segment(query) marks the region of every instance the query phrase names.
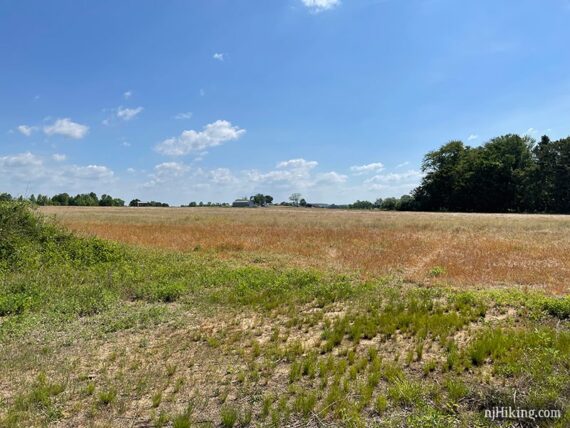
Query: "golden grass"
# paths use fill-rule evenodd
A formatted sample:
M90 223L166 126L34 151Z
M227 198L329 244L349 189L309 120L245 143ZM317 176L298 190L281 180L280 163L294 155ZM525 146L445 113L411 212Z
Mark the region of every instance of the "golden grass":
M350 273L356 272L364 278L393 274L406 280L425 283L443 282L456 286L494 286L501 285L540 288L556 294L568 293L570 285L570 217L538 215L500 215L340 211L309 209L137 208L41 207L42 212L55 215L62 224L77 232L141 246L181 251L210 251L223 258L234 258L259 263L312 267Z

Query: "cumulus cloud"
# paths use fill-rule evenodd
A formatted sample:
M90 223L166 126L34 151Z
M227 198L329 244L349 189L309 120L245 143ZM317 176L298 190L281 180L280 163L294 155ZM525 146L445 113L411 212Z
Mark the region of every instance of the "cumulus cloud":
M77 123L68 118L61 118L63 119L58 119L51 125L45 126L43 129L45 134L50 136L55 135L60 135L74 139L80 139L84 138L87 134L89 130L88 126Z
M301 158L279 162L277 165L277 168L281 168L300 169L307 170L315 168L319 163L315 161L307 161Z
M413 170L409 170L402 173L394 173L378 174L365 180L364 185L371 190L380 190L392 188L397 189L405 188L410 189L416 186L423 175L421 171Z
M4 168L26 168L40 166L42 165L42 160L38 157L30 152L24 152L26 153L15 154L17 155L6 156L0 157L0 165Z
M213 55L213 59L215 59L219 61L224 61L224 54L222 53L214 53Z
M468 141L472 141L477 139L480 137L476 134L470 134L467 139Z
M341 4L341 0L302 0L302 3L313 12L320 12L324 11L329 10Z
M179 113L173 117L178 120L182 120L191 119L193 115L193 113L191 112L181 112L183 113Z
M348 177L344 174L340 174L334 171L330 171L332 172L323 173L318 175L316 181L316 183L326 183L337 184L344 183L347 181Z
M183 131L179 137L175 137L164 140L156 146L156 150L162 154L174 156L181 156L197 151L202 151L210 147L219 146L229 141L238 140L247 130L241 129L237 126L233 126L229 121L222 120L218 120L205 126L202 131L188 130Z
M211 170L208 174L209 179L214 183L218 185L224 185L233 184L238 182L238 180L229 169L225 168L216 168L218 169Z
M154 169L158 175L166 176L164 175L173 176L182 176L185 172L189 170L188 166L182 163L174 162L165 162L155 166Z
M36 129L36 127L25 125L19 125L17 128L18 131L22 134L26 136L30 136Z
M0 157L0 180L9 189L20 189L23 182L30 193L36 193L40 192L52 194L62 191L85 191L86 187L92 190L98 188L108 192L108 186L115 180L114 173L110 168L100 165L74 165L65 163L65 155L57 154L47 157L38 156L30 152Z
M123 108L122 106L117 109L117 117L125 121L128 121L134 118L144 110L144 108L143 107L131 108Z
M106 166L96 165L91 165L83 166L71 165L67 171L68 175L77 179L97 180L104 179L112 178L114 176L114 172Z
M372 163L364 165L361 165L351 166L350 169L355 175L361 175L369 173L373 173L378 172L384 169L384 165L379 162L375 162L377 163Z

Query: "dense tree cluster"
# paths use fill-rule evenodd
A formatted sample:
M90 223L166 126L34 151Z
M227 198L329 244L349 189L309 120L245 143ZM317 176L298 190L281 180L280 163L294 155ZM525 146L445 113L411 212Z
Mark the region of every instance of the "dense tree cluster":
M422 210L466 211L475 212L525 212L570 213L570 138L552 141L545 135L537 144L532 138L509 134L495 138L478 147L469 147L458 141L453 141L426 155L422 167L425 175L421 184L413 193L415 207Z
M58 206L124 206L125 202L119 198L113 198L111 195L103 194L100 199L95 193L92 192L87 194L77 194L76 196L72 196L67 193L63 193L57 194L51 197L44 195L31 195L29 201L35 204L43 206L49 205Z
M347 206L350 209L370 209L392 210L407 211L414 210L416 207L413 196L408 195L404 195L399 198L391 197L383 199L379 198L374 202L357 200L357 201Z

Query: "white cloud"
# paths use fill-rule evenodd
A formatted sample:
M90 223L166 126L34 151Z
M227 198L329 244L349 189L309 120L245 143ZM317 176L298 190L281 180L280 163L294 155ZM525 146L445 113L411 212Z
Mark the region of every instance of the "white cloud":
M476 134L470 134L467 139L468 141L472 141L477 139L480 137Z
M68 118L64 118L62 119L58 119L51 125L43 127L44 132L48 135L60 135L75 139L81 139L85 137L89 131L89 127L72 121Z
M38 157L30 152L26 152L24 153L18 154L10 156L6 156L0 157L0 165L4 168L26 168L37 167L42 165L42 160Z
M66 171L70 176L79 179L96 180L113 178L114 172L106 166L97 165L93 165L81 166L73 165Z
M319 163L315 161L307 161L301 158L279 162L277 165L277 168L283 168L300 169L307 170L315 168Z
M65 164L66 155L56 154L49 157L43 157L27 152L13 155L0 157L0 181L13 191L18 189L32 193L41 192L51 194L63 191L70 192L75 191L96 190L110 192L109 186L114 180L114 172L106 166L96 165L89 165L85 166Z
M401 163L397 165L396 164L396 168L401 168L405 166L409 165L410 162L408 161L406 161Z
M225 168L218 168L209 172L208 176L212 182L218 185L224 185L233 184L238 182L237 178L235 177L229 169Z
M126 91L123 93L123 97L126 99L128 99L132 97L133 93L133 92L129 90L130 91Z
M131 109L132 108L127 108L119 107L117 110L117 117L125 121L128 121L134 118L144 110L144 108L143 107L139 107Z
M123 141L121 144L121 146L126 147L130 147L131 145L132 144L126 141Z
M155 166L154 169L157 174L163 176L182 176L185 172L189 170L188 166L182 163L174 162L165 162Z
M364 174L378 172L384 169L384 165L379 162L375 162L377 163L372 163L364 165L351 166L350 169L355 175L362 175Z
M404 188L410 190L418 184L423 175L422 171L413 170L409 170L402 173L394 173L378 174L365 180L363 183L369 190L402 189Z
M181 112L183 113L179 113L173 117L178 120L182 120L191 119L193 115L193 113L191 112Z
M222 53L214 53L213 55L213 59L215 59L219 61L224 61L224 54Z
M302 158L298 158L280 162L276 166L277 169L263 173L257 170L251 170L245 172L247 180L253 183L277 183L286 184L303 188L313 185L314 181L311 175L311 171L318 166L318 161L308 161Z
M36 129L36 127L25 125L19 125L17 128L18 131L22 134L26 136L30 136Z
M302 0L302 3L313 12L320 12L331 9L341 4L341 0Z
M326 183L337 184L344 183L346 182L348 178L346 175L337 173L337 172L332 171L330 172L324 173L317 176L316 182L319 183Z
M179 137L170 138L163 141L156 146L156 150L160 153L167 155L178 156L186 155L195 151L202 151L207 148L221 145L228 141L236 140L245 134L245 130L233 125L228 121L222 120L218 120L205 126L202 131L188 130L183 131Z
M535 129L531 127L532 128L530 128L526 131L526 135L529 135L530 136L537 133L538 131Z

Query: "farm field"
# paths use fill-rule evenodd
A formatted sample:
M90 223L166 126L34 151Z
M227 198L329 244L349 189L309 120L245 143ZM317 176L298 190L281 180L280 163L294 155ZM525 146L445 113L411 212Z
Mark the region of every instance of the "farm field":
M532 421L535 425L564 427L570 425L570 298L570 218L563 216L400 213L282 209L98 208L46 207L34 211L21 204L0 203L0 426L79 426L83 427L304 426L469 427L522 426L519 420L490 420L483 411L498 406L552 410L558 416Z
M456 214L273 208L264 209L192 208L122 208L41 207L41 212L54 216L65 226L83 235L90 235L134 245L186 252L190 251L207 252L210 256L258 264L323 269L368 278L393 275L406 281L477 287L503 286L527 288L565 295L570 289L570 217L552 215Z

